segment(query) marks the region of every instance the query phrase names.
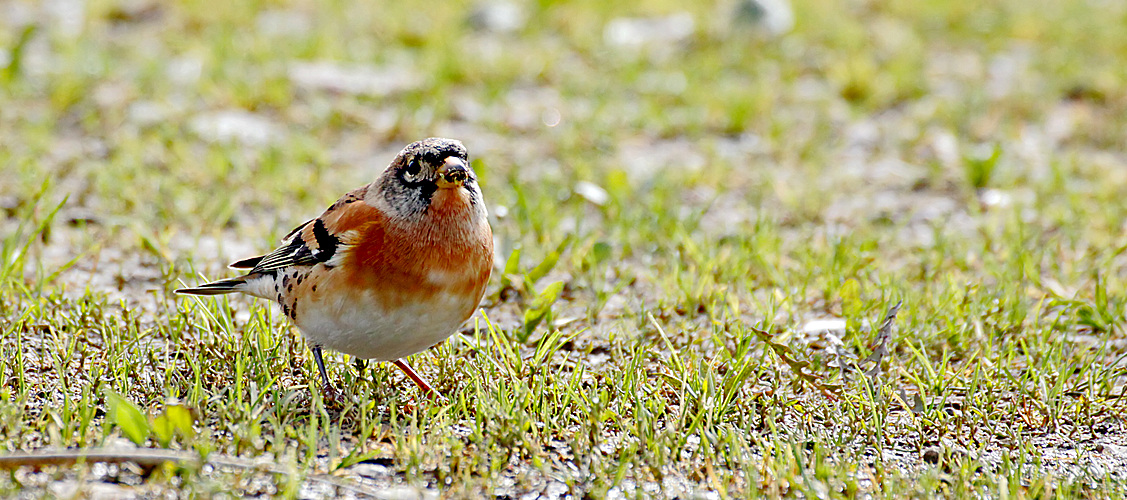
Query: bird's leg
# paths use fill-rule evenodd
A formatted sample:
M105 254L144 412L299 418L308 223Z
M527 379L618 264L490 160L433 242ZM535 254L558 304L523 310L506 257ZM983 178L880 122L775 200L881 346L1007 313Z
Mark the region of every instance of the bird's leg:
M406 373L405 374L428 396L440 399L446 399L436 390L420 375L411 368L406 362L401 359L398 359L392 362Z
M335 394L335 389L329 382L323 360L321 346L315 345L311 347L311 349L323 383L323 389L326 393Z
M311 347L322 381L322 393L324 401L332 401L339 404L342 400L342 393L337 390L334 386L330 384L324 364L322 354L322 348L318 344Z

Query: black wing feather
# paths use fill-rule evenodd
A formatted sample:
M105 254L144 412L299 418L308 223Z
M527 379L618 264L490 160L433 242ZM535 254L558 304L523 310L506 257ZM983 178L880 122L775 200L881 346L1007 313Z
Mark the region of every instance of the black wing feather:
M283 245L258 260L253 267L250 273L269 273L285 267L305 265L312 265L326 262L334 255L339 244L339 239L328 233L321 219L314 219L299 226L289 233L283 241ZM301 231L311 223L313 224L313 235L316 241L317 248L311 248L301 236ZM250 259L235 264L249 263Z
M228 265L229 268L236 269L251 269L258 265L265 256L257 256L249 258L243 259Z
M281 239L283 245L266 255L262 255L243 259L228 265L229 268L236 269L252 269L256 272L261 271L257 268L265 261L271 257L279 258L274 254L283 253L282 249L287 249L292 243L293 237L313 221L312 219L294 228Z

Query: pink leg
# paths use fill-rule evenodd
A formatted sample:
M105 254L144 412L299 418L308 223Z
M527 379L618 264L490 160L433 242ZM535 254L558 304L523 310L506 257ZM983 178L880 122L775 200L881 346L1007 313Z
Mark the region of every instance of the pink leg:
M392 362L406 373L405 374L428 396L436 396L440 399L446 399L436 390L420 375L416 372L405 362L401 359L398 359Z

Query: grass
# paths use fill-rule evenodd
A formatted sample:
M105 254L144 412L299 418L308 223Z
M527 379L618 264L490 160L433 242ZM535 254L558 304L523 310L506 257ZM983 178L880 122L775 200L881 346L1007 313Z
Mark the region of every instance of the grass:
M0 381L0 446L14 471L0 478L0 496L62 496L98 488L143 493L315 496L434 490L445 496L784 496L910 496L1124 497L1125 263L1127 91L1127 8L1120 3L996 1L971 5L931 2L794 2L795 29L776 39L728 22L727 4L592 2L522 4L526 21L514 32L481 31L467 21L476 5L454 1L426 9L351 2L81 2L77 17L31 2L10 3L0 25ZM499 260L482 311L461 334L411 360L450 401L428 401L396 370L330 353L327 368L345 394L341 402L322 401L308 346L275 308L246 298L191 300L171 295L172 288L226 275L225 263L270 248L284 232L376 175L400 146L431 134L461 138L471 150L493 217ZM630 49L609 44L602 29L613 18L669 15L688 8L696 29L688 38ZM358 90L329 90L301 82L303 62L327 62L386 76ZM19 454L66 448L118 454L105 464L50 465ZM877 332L888 309L903 301L884 345ZM171 449L172 462L145 459L134 447ZM223 133L223 116L250 119Z

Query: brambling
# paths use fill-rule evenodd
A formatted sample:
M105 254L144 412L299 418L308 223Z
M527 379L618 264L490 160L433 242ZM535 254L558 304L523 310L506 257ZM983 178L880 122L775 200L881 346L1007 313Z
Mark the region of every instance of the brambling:
M230 265L234 269L250 269L245 275L174 291L181 294L206 295L241 293L276 301L308 340L326 390L332 390L322 359L322 348L330 348L359 358L393 362L426 393L437 394L430 384L401 359L443 341L474 313L484 293L493 266L493 241L484 201L474 172L467 163L467 150L459 140L430 138L407 145L375 181L345 194L318 217L295 228L283 240L281 246L266 255L241 260Z

